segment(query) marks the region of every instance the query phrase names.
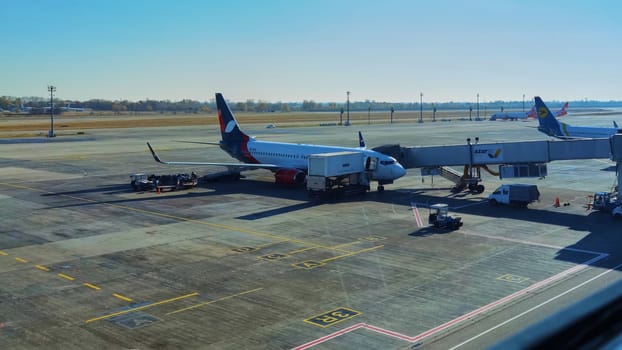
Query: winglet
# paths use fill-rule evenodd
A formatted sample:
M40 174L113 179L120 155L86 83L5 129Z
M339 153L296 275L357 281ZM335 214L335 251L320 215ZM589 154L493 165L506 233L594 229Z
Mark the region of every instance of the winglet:
M147 143L148 147L155 161L159 163L166 164L166 163L162 161L152 147L148 141Z
M362 149L366 148L366 145L363 137L361 131L358 132L359 138L359 148L364 148Z

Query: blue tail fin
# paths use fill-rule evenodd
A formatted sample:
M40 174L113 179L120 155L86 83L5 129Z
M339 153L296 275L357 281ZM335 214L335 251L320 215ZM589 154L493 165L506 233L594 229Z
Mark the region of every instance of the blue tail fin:
M557 120L539 96L534 97L536 106L537 113L539 124L538 130L550 136L558 137L562 137L566 136L562 131L562 126Z

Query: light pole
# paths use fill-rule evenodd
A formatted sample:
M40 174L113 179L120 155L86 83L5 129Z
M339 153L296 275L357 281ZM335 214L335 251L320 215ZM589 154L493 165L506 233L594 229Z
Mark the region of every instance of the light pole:
M54 130L54 110L53 97L55 90L56 92L56 87L51 85L48 86L48 90L50 93L50 106L51 126L48 135L48 137L55 137Z
M368 125L370 125L370 118L371 108L371 104L368 108Z
M421 91L420 96L420 116L419 123L423 123L422 114L422 98L423 94Z
M350 124L350 120L349 122L350 117L349 112L350 100L349 102L350 91L347 91L347 119L345 125L345 126L349 126Z
M523 99L522 104L523 114L525 111L525 94L522 95Z
M477 93L477 115L476 120L479 121L479 93Z

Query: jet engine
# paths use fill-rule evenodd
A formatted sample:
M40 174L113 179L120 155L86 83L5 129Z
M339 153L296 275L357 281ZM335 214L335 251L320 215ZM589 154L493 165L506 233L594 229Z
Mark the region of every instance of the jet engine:
M275 174L275 181L277 184L294 185L303 184L305 180L306 174L302 171L298 169L279 169Z

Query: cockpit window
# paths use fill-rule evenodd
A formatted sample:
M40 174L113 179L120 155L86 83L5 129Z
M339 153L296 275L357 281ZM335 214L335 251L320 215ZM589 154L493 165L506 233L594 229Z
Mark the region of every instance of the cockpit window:
M397 162L394 160L384 160L379 162L381 163L379 164L385 165L389 165L394 164Z

